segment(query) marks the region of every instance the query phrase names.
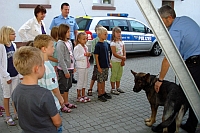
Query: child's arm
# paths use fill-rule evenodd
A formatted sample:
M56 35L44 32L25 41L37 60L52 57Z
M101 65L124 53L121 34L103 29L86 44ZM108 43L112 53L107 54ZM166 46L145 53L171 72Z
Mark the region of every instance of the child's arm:
M125 60L126 58L124 55L124 52L123 55L123 56L122 56L118 54L117 54L116 50L116 46L111 46L112 53L115 57L120 59ZM124 51L124 50L123 49L123 51Z
M61 123L62 123L61 118L58 112L55 116L51 117L52 123L53 121L54 126L58 127L56 128L60 127Z
M57 59L52 56L48 56L48 58L50 61L58 63L58 59Z
M52 90L53 93L57 98L58 99L61 106L61 108L64 103L63 97L62 97L58 88L56 88Z
M102 70L99 64L98 56L100 55L96 54L95 53L95 58L97 67L99 72L102 73Z

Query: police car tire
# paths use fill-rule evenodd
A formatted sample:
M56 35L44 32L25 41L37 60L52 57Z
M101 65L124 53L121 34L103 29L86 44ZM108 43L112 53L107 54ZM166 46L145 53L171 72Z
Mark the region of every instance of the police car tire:
M152 48L150 52L151 55L154 56L158 56L162 53L162 49L160 47L158 43L155 43Z

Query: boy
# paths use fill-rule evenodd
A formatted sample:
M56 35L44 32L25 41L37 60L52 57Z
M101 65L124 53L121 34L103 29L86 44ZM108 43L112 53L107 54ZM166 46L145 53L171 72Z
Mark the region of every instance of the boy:
M111 67L109 55L109 45L104 40L108 39L107 38L107 29L103 27L99 27L97 31L98 36L99 38L99 42L96 44L94 52L95 56L96 63L98 71L97 73L98 91L98 99L103 102L106 102L107 100L112 98L111 95L107 94L105 91L105 80L106 82L108 77L108 73L109 67Z
M54 99L51 92L48 90L38 85L38 79L42 78L44 74L45 69L43 56L40 50L36 48L29 46L24 46L20 48L19 48L14 55L14 57L13 62L16 69L19 73L23 75L23 79L21 83L19 83L17 87L15 89L12 95L12 98L16 109L18 113L19 120L19 124L23 131L24 132L41 133L57 133L56 127L57 129L61 124L61 118L57 110Z
M39 81L38 79L38 84L42 87L47 88L47 89L52 91L55 101L56 106L58 111L62 110L60 111L67 113L71 112L71 110L66 107L65 107L63 98L62 97L58 88L58 84L56 74L53 67L48 59L48 57L53 55L54 50L53 39L51 36L42 34L44 35L38 35L34 40L34 47L38 48L42 51L44 59L45 71L43 78L42 77ZM62 131L62 126L58 128L58 132L61 133ZM62 105L62 109L61 107Z
M97 79L97 70L98 72L97 67L95 59L95 56L93 55L93 65L94 63L92 78L90 84L90 89L88 89L88 94L87 92L88 96L92 96L92 89L94 84ZM94 39L93 39L91 47L91 52L93 53L96 45L99 40L99 38L97 37ZM95 30L96 34L97 33L97 29L100 27L102 27L102 25L98 25L100 24L96 25Z

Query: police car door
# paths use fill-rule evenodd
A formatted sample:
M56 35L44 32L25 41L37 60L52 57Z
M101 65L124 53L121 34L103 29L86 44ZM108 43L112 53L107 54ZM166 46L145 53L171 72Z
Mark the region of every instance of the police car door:
M129 26L127 22L127 20L123 19L113 19L110 21L111 27L111 29L116 26L120 27L121 28L121 32L122 40L123 41L125 46L126 52L132 52L133 48L133 43L132 45L131 36L133 35L131 35Z
M152 34L147 33L146 30L146 26L143 24L137 21L133 20L129 20L132 30L131 28L132 31L131 34L132 32L133 44L133 50L134 52L145 51L149 51L150 47L151 49L152 43Z

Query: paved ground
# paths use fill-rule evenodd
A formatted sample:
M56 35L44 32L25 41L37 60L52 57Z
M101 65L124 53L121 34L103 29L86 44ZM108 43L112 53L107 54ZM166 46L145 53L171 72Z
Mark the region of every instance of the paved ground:
M132 92L133 84L133 76L130 72L131 69L137 72L148 72L152 74L158 74L160 69L161 62L164 55L157 57L153 57L146 55L133 54L128 56L124 70L123 76L121 82L121 88L127 92L118 96L113 95L112 99L104 103L97 100L96 84L95 83L93 96L91 98L92 101L89 103L76 103L76 87L74 84L70 91L69 101L78 105L78 109L73 109L72 112L67 114L65 113L62 114L63 128L63 133L122 133L120 132L127 133L152 133L151 128L146 126L144 123L144 119L150 117L150 107L144 92L136 93ZM7 126L4 122L3 116L0 120L0 133L17 133L21 132L19 125L12 127ZM156 124L161 123L161 117L163 109L161 106L158 111ZM172 70L169 70L166 79L174 81L174 75ZM109 92L110 90L110 85L108 81L106 84L106 91ZM0 88L0 105L2 105L2 91ZM89 73L89 80L91 77L92 69L94 68L92 64ZM187 133L182 130L180 130L180 133ZM200 130L196 131L199 133ZM186 118L185 116L184 122ZM88 85L89 88L89 82Z

